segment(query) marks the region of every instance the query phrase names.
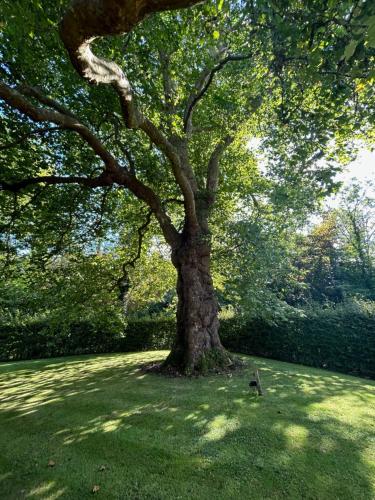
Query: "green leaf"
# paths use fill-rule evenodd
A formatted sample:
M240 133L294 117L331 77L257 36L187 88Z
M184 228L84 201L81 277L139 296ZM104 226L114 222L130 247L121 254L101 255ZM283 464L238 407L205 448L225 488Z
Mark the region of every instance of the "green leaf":
M220 35L220 34L216 29L213 33L213 38L215 39L219 39Z

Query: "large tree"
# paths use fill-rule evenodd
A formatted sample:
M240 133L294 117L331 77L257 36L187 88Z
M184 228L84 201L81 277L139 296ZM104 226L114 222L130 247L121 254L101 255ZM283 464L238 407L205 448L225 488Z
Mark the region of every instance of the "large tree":
M231 197L233 206L244 204L250 192L248 177L253 171L252 155L245 148L250 135L262 135L264 152L272 162L274 200L299 204L329 191L335 168L318 162L335 154L355 128L364 133L370 122L373 106L371 65L374 59L372 2L288 1L207 4L195 9L148 17L155 12L192 6L196 0L145 1L141 3L130 0L74 0L69 7L36 0L31 1L3 1L5 16L2 33L0 98L7 104L3 108L1 186L14 196L3 202L13 221L18 212L11 203L24 195L24 206L39 202L49 215L61 212L61 200L80 203L91 214L90 201L98 202L92 192L116 188L123 203L130 201L123 188L148 207L147 219L154 216L171 251L171 259L177 271L177 332L174 346L164 365L186 372L198 371L202 366L229 365L232 359L222 346L218 333L218 310L210 270L211 238L210 224ZM58 43L55 26L60 11L64 12L57 31L69 58ZM86 188L73 198L68 188L74 185ZM40 190L53 185L57 192L46 195ZM108 35L120 35L109 43ZM92 44L98 44L94 55Z

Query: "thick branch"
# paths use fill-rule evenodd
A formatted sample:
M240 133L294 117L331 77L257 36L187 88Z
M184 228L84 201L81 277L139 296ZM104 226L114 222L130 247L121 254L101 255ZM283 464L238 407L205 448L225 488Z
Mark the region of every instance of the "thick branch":
M90 187L108 186L108 182L105 178L100 176L95 178L91 178L75 176L61 176L49 175L47 176L38 176L29 178L14 182L9 182L0 180L0 189L13 192L18 192L29 186L39 184L55 185L58 184L78 184Z
M73 65L79 74L91 83L98 84L111 84L119 95L126 126L130 128L138 128L144 131L155 145L165 154L170 161L175 178L184 196L187 215L192 224L197 224L196 220L194 196L190 184L181 167L178 154L159 129L138 110L134 102L131 85L120 67L114 62L99 58L91 51L91 45L94 39L98 37L127 33L148 15L154 12L183 8L196 4L200 0L144 0L140 2L136 0L73 0L70 8L66 13L60 24L60 36L68 52Z
M164 153L171 163L173 173L178 185L180 186L182 193L184 197L186 214L189 221L192 225L198 225L197 221L195 207L195 199L192 185L185 173L181 164L181 158L176 149L165 137L155 125L149 120L145 119L141 127L147 134L155 145Z
M57 124L63 128L72 130L76 132L90 145L93 150L103 161L108 172L113 172L118 169L117 162L113 157L106 149L99 139L84 125L71 116L52 110L37 107L30 103L21 93L1 82L0 83L0 99L3 99L9 105L23 113L36 122L51 122Z
M98 58L91 50L91 44L95 38L112 35L118 35L128 33L147 16L153 13L168 10L179 9L191 6L200 2L200 0L82 0L73 0L69 9L64 16L60 24L60 36L68 52L74 67L82 77L96 84L100 83L113 84L125 101L132 101L129 84L120 68L113 62Z

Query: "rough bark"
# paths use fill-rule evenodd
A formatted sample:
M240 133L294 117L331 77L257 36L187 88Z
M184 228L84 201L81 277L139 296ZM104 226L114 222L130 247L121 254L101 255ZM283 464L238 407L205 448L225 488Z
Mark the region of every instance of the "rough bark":
M186 374L201 373L214 369L224 369L232 365L232 360L221 344L218 332L219 326L217 301L214 290L210 269L210 245L201 234L194 237L183 237L180 245L172 250L172 261L177 270L177 293L178 297L177 318L177 329L176 338L170 354L164 363L163 368L172 369Z

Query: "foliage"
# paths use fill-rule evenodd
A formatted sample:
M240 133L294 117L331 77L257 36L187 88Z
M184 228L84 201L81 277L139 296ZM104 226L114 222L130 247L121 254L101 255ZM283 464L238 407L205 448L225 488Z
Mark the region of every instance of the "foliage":
M298 270L301 277L306 284L305 293L296 300L295 303L312 302L324 303L328 302L335 303L344 301L343 278L343 265L344 253L343 249L339 244L339 240L337 222L337 215L333 212L323 213L321 222L315 225L307 235L298 235L296 243L298 249L294 257L295 259L294 264Z
M205 166L214 147L228 133L234 136L234 141L222 159L219 195L211 222L222 221L253 193L266 191L276 205L296 212L315 205L321 197L335 189L333 177L339 166L333 160L348 157L353 134L365 136L371 133L373 122L372 64L374 56L373 37L373 7L371 2L279 2L221 3L210 2L190 10L153 16L135 29L131 35L98 41L96 51L121 63L134 88L139 106L166 135L184 137L182 125L186 102L193 93L203 71L212 71L226 56L237 55L243 57L223 65L195 109L192 136L189 140L189 156L200 190L205 182ZM139 179L154 189L162 199L179 199L180 193L165 157L145 136L123 128L117 97L105 86L84 86L70 64L58 38L57 25L69 2L63 1L52 5L49 1L3 0L1 31L2 49L0 63L2 77L8 85L27 84L44 90L52 98L59 100L86 123L127 168L134 168ZM62 185L40 189L29 187L18 195L17 204L7 193L0 193L0 202L7 232L29 246L39 244L47 251L56 246L58 251L74 240L75 245L90 245L96 238L107 239L117 233L125 219L134 231L134 225L126 207L136 204L128 190ZM72 133L60 128L45 131L5 104L2 108L1 139L2 182L49 174L92 176L100 170L100 162L87 145ZM260 176L252 153L248 151L247 142L251 136L261 137L268 176ZM168 212L177 227L184 220L181 206L171 203ZM349 58L347 47L354 38L356 46ZM318 162L327 157L330 163Z
M287 296L290 300L292 295L298 297L302 292L305 285L303 281L299 281L299 275L292 261L295 253L295 234L298 219L285 221L285 213L277 213L277 208L270 203L256 201L257 205L240 213L231 221L227 221L225 227L218 226L217 236L214 240L213 262L214 276L220 275L221 279L220 295L226 299L226 304L230 304L238 313L244 313L248 316L257 315L262 311L262 317L275 321L293 313L292 309L286 301Z
M22 258L17 261L17 266L12 269L12 274L1 285L0 305L1 323L17 324L19 328L33 321L46 323L51 334L55 331L68 331L71 323L79 321L87 321L96 325L96 329L108 329L120 334L124 327L124 318L118 304L116 283L113 276L116 272L118 264L110 255L74 256L59 256L49 262L44 269L36 266L27 258Z

